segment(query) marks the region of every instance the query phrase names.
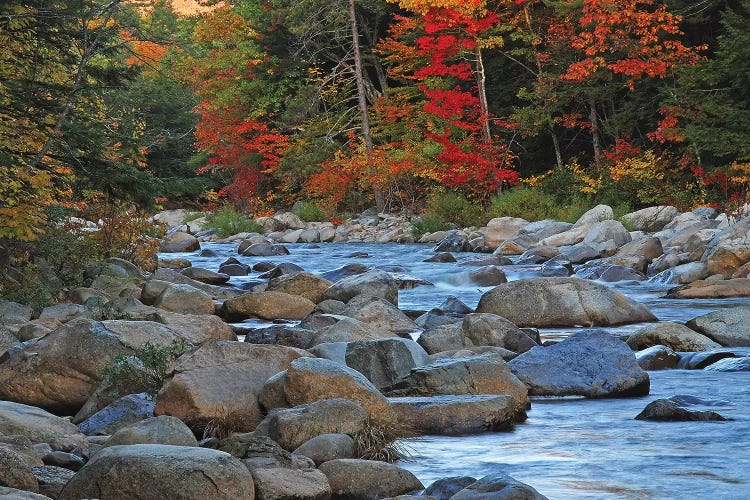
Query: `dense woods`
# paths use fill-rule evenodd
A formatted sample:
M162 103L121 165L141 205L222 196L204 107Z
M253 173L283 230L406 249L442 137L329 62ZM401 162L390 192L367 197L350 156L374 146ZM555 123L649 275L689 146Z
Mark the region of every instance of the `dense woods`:
M740 0L711 0L702 2L637 0L349 0L268 0L204 1L199 10L175 12L170 1L132 2L117 0L8 0L0 8L0 114L0 238L32 241L52 217L109 205L137 206L192 205L211 208L228 201L240 212L261 214L303 199L331 218L377 204L380 209L420 212L431 205L486 206L507 195L537 206L543 199L560 206L588 206L599 201L636 208L650 204L672 204L684 209L708 205L731 211L746 201L750 173L749 46L746 33L750 4Z

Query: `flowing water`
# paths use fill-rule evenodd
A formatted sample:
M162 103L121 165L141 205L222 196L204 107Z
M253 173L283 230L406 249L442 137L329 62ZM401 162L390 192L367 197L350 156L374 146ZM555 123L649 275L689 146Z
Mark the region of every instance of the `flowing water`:
M750 499L750 372L727 373L710 371L669 370L651 373L651 393L648 397L595 400L576 398L535 398L527 421L510 432L458 437L426 436L410 443L412 458L400 464L427 484L441 477L464 475L479 477L495 472L504 472L533 486L551 499ZM202 248L215 250L217 257L202 257L194 254L171 254L167 256L189 258L194 266L217 270L220 263L232 256L250 265L260 261L293 262L313 273L328 271L349 263L358 263L376 267L399 265L408 273L435 284L399 292L399 306L403 309L428 310L437 306L450 294L475 307L482 293L488 290L471 284L467 274L475 267L461 265L466 261L487 257L480 254L456 254L459 263L427 263L422 261L432 255L431 248L423 245L355 244L288 245L292 255L276 257L242 257L237 255L234 244L204 244ZM670 286L656 283L621 282L613 284L620 292L648 306L660 320L682 322L717 309L750 304L750 299L676 301L660 298ZM703 401L696 409L712 409L733 420L726 422L646 422L633 419L651 400L676 395L690 395ZM538 276L538 266L502 266L509 280ZM570 334L575 328L541 330L543 338L559 338ZM263 281L251 277L232 278L231 283L243 289ZM608 329L621 336L637 329L639 324ZM369 256L351 256L363 252Z

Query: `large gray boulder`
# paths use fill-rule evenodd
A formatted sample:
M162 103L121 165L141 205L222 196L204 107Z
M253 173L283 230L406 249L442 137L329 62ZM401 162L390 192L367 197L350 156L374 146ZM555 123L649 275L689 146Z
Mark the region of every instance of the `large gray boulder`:
M547 500L547 498L532 487L515 479L510 476L500 473L496 473L482 478L461 490L451 497L451 500L533 500Z
M336 282L325 291L324 299L332 299L347 302L358 295L367 295L380 297L385 299L398 307L398 283L390 274L384 271L373 269L361 274L346 277Z
M31 307L18 303L6 300L0 300L0 325L22 324L30 321L33 314L33 310Z
M522 228L526 227L529 223L524 219L512 217L501 217L492 219L488 222L483 234L483 244L494 251L500 244L516 235Z
M293 453L307 457L314 461L317 466L330 460L345 458L354 458L355 454L355 444L353 438L346 434L336 433L338 434L322 434L312 438L304 443L296 449Z
M61 492L60 500L79 500L83 498L124 499L140 498L144 499L177 498L188 500L222 499L231 500L253 500L255 495L252 475L239 459L220 451L203 448L147 444L114 446L97 453L70 481Z
M206 293L189 285L179 284L169 284L161 292L154 302L155 306L168 311L186 314L214 314L214 306L211 297Z
M162 245L160 251L163 253L190 252L200 249L200 244L197 238L189 233L177 232L162 241Z
M661 345L655 345L635 353L636 359L641 368L648 371L668 369L676 368L680 360L680 356L674 350L667 346Z
M646 326L634 332L626 341L629 346L635 350L641 350L650 347L660 345L666 346L675 351L691 352L694 351L708 351L717 349L722 346L709 338L681 324L669 322L661 322Z
M427 352L418 344L411 340L400 338L392 338L367 341L350 342L347 346L345 358L346 364L364 375L377 387L381 390L387 390L409 374L413 368L425 365L431 361Z
M33 443L49 443L54 449L68 451L75 449L84 449L87 445L86 437L80 432L78 428L67 419L55 416L39 408L7 401L0 401L0 433L6 435L19 435L27 437Z
M331 495L331 489L326 476L316 468L299 469L277 468L254 469L252 473L255 485L255 492L258 499L267 500L328 500Z
M750 217L745 217L716 235L708 244L702 259L708 266L709 275L720 274L730 276L745 263L750 262Z
M741 347L750 346L750 306L738 306L720 310L697 317L687 322L686 326L702 334L723 346L732 347Z
M140 444L157 444L179 446L197 447L198 443L190 428L177 418L169 416L158 416L134 423L117 431L104 443L103 447Z
M612 288L596 283L575 278L537 278L514 281L500 285L482 295L476 310L479 313L490 313L502 316L518 326L542 327L547 326L605 326L657 320L655 316L644 306L624 296Z
M14 451L0 446L0 485L7 487L34 492L39 492L39 487L38 482L33 474L31 469L22 456ZM4 496L0 493L0 497Z
M417 325L403 312L390 302L380 297L369 296L365 295L359 295L349 301L346 307L340 314L350 317L367 324L373 328L384 332L403 333L411 332L417 329Z
M678 208L671 206L653 206L626 214L621 219L631 230L651 232L659 231L665 227L668 223L672 222L679 213Z
M280 319L301 320L314 310L315 305L311 300L300 295L293 295L277 291L264 291L247 293L233 299L226 300L222 307L222 315L232 321L240 321L251 317L255 317L268 320Z
M129 425L154 416L153 414L155 403L148 394L144 393L138 394L130 394L119 399L100 410L90 417L79 423L79 428L85 435L112 435L118 430Z
M393 464L376 461L353 459L337 459L321 464L320 469L328 478L334 498L345 498L351 500L374 500L396 496L423 489L423 485L412 473Z
M606 205L601 204L592 208L579 217L579 219L575 222L574 227L586 226L603 221L612 220L614 217L614 213L612 208Z
M513 323L498 315L486 313L473 313L466 316L463 320L461 330L464 336L470 341L470 345L479 346L498 346L519 353L527 351L538 344Z
M648 374L640 368L631 349L622 341L602 330L593 330L577 333L550 347L536 347L509 362L510 369L529 389L529 394L533 396L562 396L577 395L596 398L607 397L639 396L648 394L650 385Z
M430 355L445 351L460 349L474 345L464 334L462 328L462 322L439 325L435 327L425 330L419 337L417 341Z
M323 278L307 272L302 271L296 273L283 275L270 279L266 291L276 291L294 295L298 295L306 298L314 303L318 303L322 301L325 292L333 283Z

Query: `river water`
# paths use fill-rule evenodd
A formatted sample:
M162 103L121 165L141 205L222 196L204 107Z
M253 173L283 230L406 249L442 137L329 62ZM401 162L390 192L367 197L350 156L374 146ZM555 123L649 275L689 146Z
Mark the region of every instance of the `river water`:
M577 398L534 398L528 420L510 432L458 437L426 436L408 443L412 457L399 465L411 471L426 485L439 478L462 475L479 477L496 472L503 472L529 484L551 499L750 499L750 372L727 373L708 371L669 370L651 373L651 393L648 397L596 400ZM316 245L287 245L292 255L275 257L242 257L237 255L234 244L203 244L203 248L214 250L218 256L203 257L196 254L169 254L164 257L187 257L196 266L216 271L221 262L232 256L249 265L260 261L293 262L313 273L322 273L352 262L373 266L402 266L406 272L435 284L399 292L400 309L430 310L452 294L473 308L487 288L478 288L469 281L468 272L474 268L461 263L486 257L480 254L455 254L459 263L427 263L422 261L433 254L430 246L386 244L331 244ZM670 286L650 283L621 282L610 284L626 295L648 306L660 320L682 322L717 309L750 304L750 299L701 300L679 301L660 298ZM633 419L653 399L687 394L705 402L694 409L712 409L733 420L726 422L646 422ZM538 266L502 266L509 280L539 276ZM243 288L262 282L254 272L250 277L233 277L230 283ZM542 329L542 338L563 338L576 329ZM608 329L621 336L637 329L639 324ZM355 252L369 255L351 257Z

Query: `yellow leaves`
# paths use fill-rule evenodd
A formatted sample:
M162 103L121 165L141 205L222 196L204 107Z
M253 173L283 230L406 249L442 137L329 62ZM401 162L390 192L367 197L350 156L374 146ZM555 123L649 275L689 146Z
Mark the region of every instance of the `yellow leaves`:
M451 9L461 13L469 15L479 13L486 9L486 0L386 0L390 3L396 3L402 8L423 15L431 9L438 9L442 8Z

